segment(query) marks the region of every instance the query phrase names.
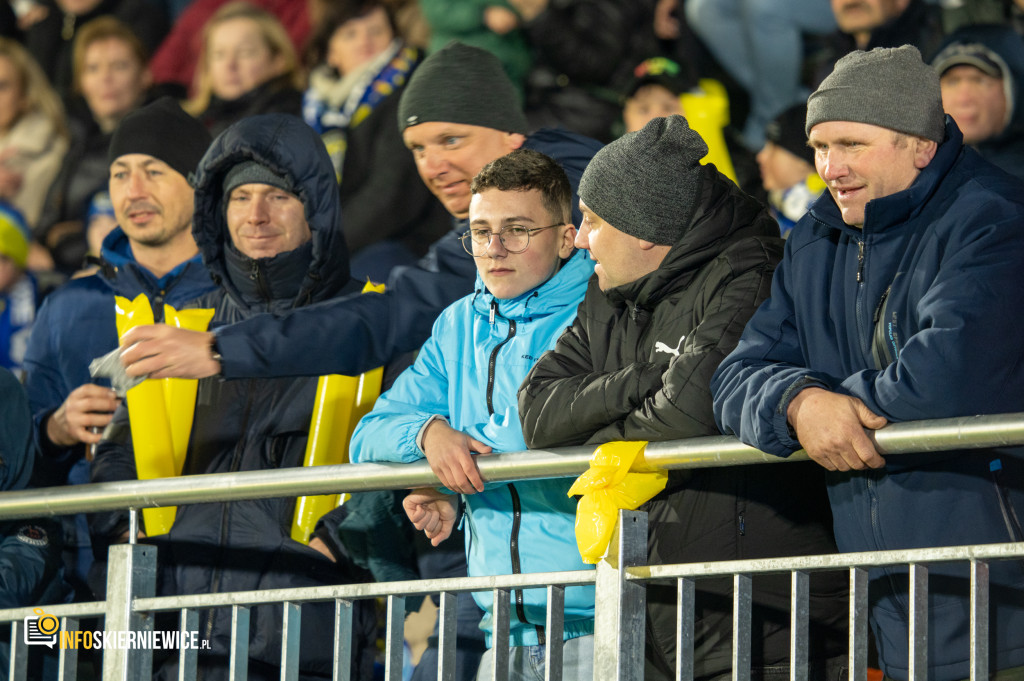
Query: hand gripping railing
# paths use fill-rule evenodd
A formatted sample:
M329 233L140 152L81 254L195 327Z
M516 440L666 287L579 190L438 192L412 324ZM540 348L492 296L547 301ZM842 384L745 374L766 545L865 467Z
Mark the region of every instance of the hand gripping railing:
M787 571L792 577L792 680L807 680L807 573L815 570L848 569L850 574L850 679L866 679L867 566L912 563L911 678L926 678L927 563L957 559L971 562L971 679L987 679L988 560L1024 555L1024 543L666 566L646 566L646 515L623 511L614 544L595 571L325 587L154 598L155 552L152 546L130 545L111 547L107 601L46 607L61 620L61 630L74 631L80 618L103 615L107 630L132 631L152 629L151 612L180 609L182 632L193 627L198 607L232 607L238 632L232 651L233 678L245 678L248 605L281 603L286 613L282 647L282 678L297 678L298 609L303 602L335 601L339 626L351 615L351 600L385 595L388 599L387 679L401 679L401 616L405 594L442 592L440 679L453 678L453 657L444 642L454 640L454 592L494 589L498 617L496 634L508 629L508 591L535 585L548 587L550 603L559 603L566 585L596 583L595 678L631 681L643 678L645 581L653 579L676 579L679 593L677 650L692 650L693 580L712 575L734 576L734 680L750 679L750 574ZM411 488L439 483L425 462L416 464L346 465L205 475L159 480L95 484L0 493L0 519L194 503L336 492ZM1024 445L1024 414L1006 414L893 424L870 434L883 455ZM802 453L783 459L759 452L727 436L649 444L645 456L647 463L668 469L695 468L806 460ZM586 470L592 449L577 448L509 453L478 458L482 476L489 482L573 476ZM103 679L149 679L150 654L143 650L105 650ZM12 622L11 679L25 678L26 651L20 627L32 608L0 610L0 621ZM60 650L60 679L75 678L75 650ZM347 678L347 652L343 642L336 650L335 679ZM547 652L549 678L558 678L559 636ZM194 678L195 651L180 651L184 678ZM677 678L692 679L692 656L679 654ZM560 609L550 607L548 617L552 632L562 629ZM495 670L507 669L507 650L496 649Z

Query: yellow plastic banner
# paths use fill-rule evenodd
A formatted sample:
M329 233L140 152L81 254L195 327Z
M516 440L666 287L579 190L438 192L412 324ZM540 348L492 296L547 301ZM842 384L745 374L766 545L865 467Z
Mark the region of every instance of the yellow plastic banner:
M648 443L644 441L618 441L601 444L591 457L590 468L577 478L568 492L569 496L582 495L577 507L575 530L577 543L583 562L595 565L606 552L615 526L619 509L634 510L664 489L667 483L667 472L650 468L645 464L643 453Z
M127 392L127 400L137 473L140 480L180 476L187 449L194 415L197 381L192 379L148 379ZM149 301L143 293L132 300L118 296L115 300L117 331L119 337L135 326L154 323L154 315ZM164 323L191 330L205 331L214 313L214 309L192 309L177 311L172 306L164 305ZM174 522L176 507L143 508L146 535L153 536L167 533Z
M348 451L349 441L358 421L369 412L380 393L383 369L378 368L357 376L327 375L319 378L304 463L308 466L348 463L349 459ZM319 518L337 506L339 501L339 495L300 496L297 500L291 535L294 540L307 544Z
M720 172L736 183L737 179L722 129L729 124L729 103L725 88L719 81L712 79L700 79L697 90L681 94L680 99L683 112L691 128L704 138L710 152L701 160L705 163L713 163Z
M380 393L383 374L383 368L377 368L354 377L334 374L319 377L303 466L339 464L349 462L348 448L351 437L358 422L372 407ZM338 506L340 494L301 497L297 499L291 533L292 540L308 543L317 522L323 515ZM367 281L361 293L383 293L385 286Z

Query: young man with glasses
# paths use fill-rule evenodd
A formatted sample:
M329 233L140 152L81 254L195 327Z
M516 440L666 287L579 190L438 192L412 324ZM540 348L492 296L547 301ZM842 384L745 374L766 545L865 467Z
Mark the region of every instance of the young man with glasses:
M426 458L447 490L418 489L405 498L404 506L412 522L436 545L449 537L457 518L458 493L464 494L467 556L470 576L585 569L574 540L575 501L567 496L571 478L484 485L474 455L525 450L517 406L517 388L538 357L550 348L573 319L594 267L584 251L574 251L575 230L570 221L572 190L564 172L554 160L533 150L519 149L488 164L472 181L468 231L462 237L463 246L474 258L478 274L474 292L450 305L438 318L414 365L400 376L357 427L350 447L355 462L414 462ZM490 591L473 594L486 613L483 622L488 648L476 678L491 678L494 645L509 645L511 678L543 677L543 647L547 641L545 589L516 590L512 596L509 641L493 641L493 603ZM563 679L590 681L593 677L593 587L570 587L565 591Z

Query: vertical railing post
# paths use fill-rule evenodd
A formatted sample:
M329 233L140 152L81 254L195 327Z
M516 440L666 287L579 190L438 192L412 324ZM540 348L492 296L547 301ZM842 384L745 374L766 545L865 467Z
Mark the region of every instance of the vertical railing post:
M644 674L646 584L626 580L624 568L647 564L647 513L635 511L620 511L617 525L607 553L596 566L594 670L601 670L602 678L617 681L642 681Z
M107 598L104 626L106 632L133 631L151 631L153 627L153 617L151 613L135 613L132 606L134 599L155 596L156 570L156 547L150 545L130 544L110 546L108 554ZM104 649L103 681L147 681L152 678L152 649L144 648L134 650L129 647Z

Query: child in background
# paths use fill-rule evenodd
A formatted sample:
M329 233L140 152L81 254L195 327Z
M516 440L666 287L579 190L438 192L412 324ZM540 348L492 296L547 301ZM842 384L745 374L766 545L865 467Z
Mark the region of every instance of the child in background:
M786 110L765 127L766 143L756 157L761 174L763 187L768 192L769 204L772 214L779 223L782 237L786 238L797 221L803 216L825 188L825 183L818 175L814 165L814 151L808 146L804 126L806 118L806 104L798 104Z
M0 201L0 366L9 370L20 380L23 376L22 362L40 299L36 280L26 268L31 233L21 214L9 204Z

